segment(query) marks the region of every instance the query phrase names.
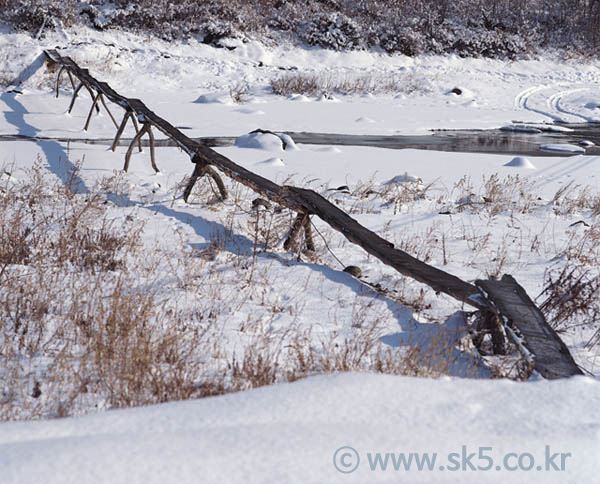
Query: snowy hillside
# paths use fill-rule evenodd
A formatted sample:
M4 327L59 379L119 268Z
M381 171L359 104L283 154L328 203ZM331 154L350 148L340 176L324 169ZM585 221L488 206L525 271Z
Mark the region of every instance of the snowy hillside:
M571 143L543 142L545 134L570 133L572 123L596 126L600 121L600 61L548 59L508 61L440 56L409 57L365 50L344 52L229 39L231 49L216 48L193 39L170 42L127 33L80 28L47 32L42 40L6 31L0 34L0 192L0 320L0 417L5 420L40 420L0 424L0 470L6 482L396 482L403 471L369 471L374 453L440 453L434 471L410 471L410 482L592 482L598 471L600 419L597 414L600 337L600 157L594 155L600 136ZM133 151L129 172L122 172L127 144L135 133L130 125L115 153L110 148L116 129L104 110L92 116L90 130L82 131L91 105L88 92L82 91L71 114L67 113L72 87L64 74L58 100L53 90L57 72L44 65L43 48L57 48L123 95L138 99L190 137L232 137L237 141L215 149L238 164L273 181L313 189L401 250L467 281L512 274L538 304L587 376L549 383L531 375L515 347L505 356L491 355L489 340L477 349L472 342L471 308L399 274L314 217L316 251L282 249L295 214L285 208L253 205L257 194L225 177L230 197L223 202L210 179L199 180L187 204L181 194L194 165L177 147L157 147L158 174L151 169L148 148ZM370 135L423 135L434 129L502 129L524 136L534 155L467 153L299 143L287 136L249 133L258 128L275 131ZM440 471L463 446L494 458L491 471ZM360 468L345 476L334 465L336 449L347 445L359 451ZM569 454L564 472L545 465L546 445L554 452ZM338 467L350 470L352 456L339 455ZM349 265L361 268L359 279L342 270ZM122 109L109 106L120 122Z

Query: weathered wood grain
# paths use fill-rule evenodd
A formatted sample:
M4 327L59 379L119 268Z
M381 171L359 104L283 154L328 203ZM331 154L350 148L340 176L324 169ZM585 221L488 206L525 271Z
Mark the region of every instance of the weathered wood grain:
M508 327L516 327L522 337L523 341L514 341L523 350L522 346L534 356L533 368L547 379L554 379L583 374L570 354L567 347L554 330L550 326L542 313L535 305L524 290L511 275L504 275L501 280L476 280L476 285L482 289L493 304Z

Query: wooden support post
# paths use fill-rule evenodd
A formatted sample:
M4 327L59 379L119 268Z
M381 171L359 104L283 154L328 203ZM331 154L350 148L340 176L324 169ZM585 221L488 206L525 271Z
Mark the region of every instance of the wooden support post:
M108 107L103 95L100 92L100 102L101 100L103 106L107 112L113 123L115 127L115 128L119 128L119 126L117 122L112 113Z
M75 88L75 83L72 75L70 71L71 70L67 70L67 73L69 77L73 91Z
M310 252L314 252L315 248L314 241L312 235L312 227L310 217L307 213L304 222L305 244L306 250Z
M128 148L125 158L125 162L123 170L127 172L129 167L131 155L135 144L139 142L146 131L146 123L142 128L136 135L131 142Z
M208 174L215 182L218 188L222 200L226 200L228 196L227 190L219 174L214 169L204 162L197 160L199 161L194 161L195 167L193 172L185 188L183 196L184 201L187 203L193 188L198 179Z
M92 106L91 107L84 127L84 131L88 130L92 115L94 111L94 108L97 107L98 102L100 97L101 97L101 93L99 92L95 97L93 100Z
M124 115L123 119L119 127L118 128L115 138L111 147L111 150L114 152L118 146L120 141L120 139L125 128L128 120L131 115L131 111L126 111Z
M204 169L204 173L209 175L215 182L217 186L222 200L227 200L228 196L227 190L219 174L211 167L207 165Z
M83 82L80 82L80 83L75 89L73 93L72 98L70 105L68 109L68 113L71 113L74 106L75 101L79 93L83 86Z
M156 173L160 172L156 164L155 155L155 140L154 135L152 129L152 125L149 123L144 123L144 128L145 130L148 134L150 141L150 149L151 163L152 167Z
M65 66L61 66L61 67L58 73L56 83L56 98L60 97L59 96L59 89L61 76L62 72L67 68Z
M293 245L301 229L306 227L305 219L309 216L305 213L301 212L297 214L297 215L293 223L290 231L287 238L284 243L284 250L289 250Z
M504 328L497 314L493 311L488 310L486 311L479 311L477 314L476 332L473 338L473 342L479 350L487 334L491 335L492 349L492 354L497 355L505 355L507 352L507 340Z
M201 162L195 164L194 170L185 188L183 196L184 202L188 202L189 197L197 180L203 175L202 170L203 172L203 166Z
M131 118L133 122L136 133L137 134L139 134L140 130L136 116L134 113L131 113ZM142 152L141 135L138 139L138 146L139 152Z
M75 103L75 101L78 95L80 90L84 87L87 89L91 96L93 101L95 101L97 96L96 97L91 89L85 82L81 81L79 85L75 88L71 102L67 113L71 113ZM96 102L95 107L97 111L98 112L99 112L99 108Z
M93 101L96 97L93 91L89 85L88 86L87 82L82 81L84 85L84 86L89 93ZM100 110L99 106L97 106L96 104L96 110L99 114Z

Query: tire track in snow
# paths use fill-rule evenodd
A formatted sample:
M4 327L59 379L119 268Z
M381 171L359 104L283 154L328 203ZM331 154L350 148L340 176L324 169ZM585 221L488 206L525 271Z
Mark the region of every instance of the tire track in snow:
M553 87L557 87L560 85L538 85L526 89L519 93L515 98L515 106L524 110L536 113L548 117L554 121L563 121L563 119L559 116L554 115L547 111L532 106L531 98L536 94Z
M562 103L563 99L570 94L574 94L586 91L593 91L593 87L583 87L581 88L571 89L559 92L552 95L548 100L553 109L554 109L558 112L571 116L576 117L578 121L591 122L599 122L598 118L591 117L563 108Z
M593 92L596 86L589 86L573 88L571 84L563 82L558 84L532 86L520 92L515 98L515 107L545 116L556 122L578 122L595 123L600 122L600 118L587 116L564 107L564 100L567 96L578 93L588 91ZM540 102L539 100L536 106L535 97L539 95L545 98L544 102L545 108L539 106ZM556 92L551 93L548 97L545 96L544 91L559 88L564 88Z

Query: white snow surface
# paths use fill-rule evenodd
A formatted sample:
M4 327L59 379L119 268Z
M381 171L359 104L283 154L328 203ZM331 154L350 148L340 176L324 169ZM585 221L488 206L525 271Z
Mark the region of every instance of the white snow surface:
M8 423L0 426L0 465L3 483L23 484L36 482L70 484L110 482L114 484L285 483L353 483L402 481L424 483L452 482L471 483L593 483L600 470L600 422L596 412L600 394L600 381L582 376L563 381L523 383L446 379L436 380L364 374L345 374L332 376L313 377L291 384L282 384L227 396L120 411L78 418L26 423ZM438 453L434 470L381 470L371 471L367 453ZM497 471L495 465L503 465L504 455L529 453L545 468L546 445L554 452L569 453L564 470ZM485 468L488 462L476 460L481 446L491 448L483 453L494 458L494 468L488 471L440 471L440 465L449 465L448 454L462 452L462 446L477 454L471 463ZM333 465L334 452L343 445L356 449L361 460L358 469L352 474L340 474ZM508 460L509 466L517 465L517 459Z
M216 150L243 166L278 183L292 178L292 183L322 190L371 180L373 188L362 197L346 193L330 194L332 201L351 208L357 221L401 247L404 241L421 255L434 245L427 262L469 281L488 276L492 264L507 259L500 271L513 274L533 298L543 290L545 270L567 241L584 230L579 220L595 221L590 209L563 214L550 203L557 190L570 184L600 190L600 160L571 147L572 157L536 156L536 170L515 170L513 156L309 145L283 151L280 137L246 134L255 129L355 134L423 134L434 128L494 128L531 122L536 130L553 121L598 122L600 111L592 107L600 97L600 63L544 59L509 62L448 56L410 58L363 51L338 53L279 45L270 48L250 40L233 50L217 49L193 41L172 44L123 33L84 30L49 34L43 46L23 34L0 34L0 50L10 54L0 60L0 69L16 79L22 94L0 92L0 134L77 138L113 138L115 130L108 115L94 116L88 133L81 130L90 107L84 91L70 116L66 114L70 92L66 80L58 101L51 90L51 79L38 70L42 47L65 46L63 51L125 96L137 98L189 136L236 136L237 144ZM438 380L363 374L322 376L216 398L101 413L79 418L0 424L0 483L195 483L478 482L595 482L600 472L599 380L595 377L521 383L487 379L483 371L479 379L443 378ZM428 338L441 326L460 338L465 332L460 303L427 292L432 307L425 318L395 300L372 295L361 283L344 272L326 250L318 262L300 262L275 248L259 256L257 264L272 277L261 290L268 303L286 308L264 324L264 332L277 339L293 326L315 328L314 345L333 334L350 337L356 308L367 303L383 322L381 342L391 348ZM124 205L110 207L117 221L130 215L145 222L144 243L178 248L180 239L192 248L207 248L213 235L227 227L216 209L205 209L196 201L185 205L174 187L193 171L188 156L175 148L156 148L160 174L153 174L147 153L133 152L129 174L122 174L129 190ZM437 452L445 456L467 445L470 453L489 446L496 463L509 452L526 453L542 460L546 444L555 452L571 453L564 471L410 471L369 471L367 452ZM288 73L290 68L313 73L400 73L433 86L431 92L409 92L356 96L274 96L267 87L271 78ZM122 169L125 146L112 153L107 146L54 141L34 142L1 141L0 164L13 165L15 178L39 156L50 173L64 180L65 160L84 160L80 176L87 186ZM455 210L461 205L486 206L478 188L483 177L516 175L529 183L526 193L535 194L536 212L522 213L509 207L495 214ZM358 264L370 282L396 287L398 275L316 219L312 221L327 237L329 248L346 264ZM246 337L238 328L263 308L249 297L235 313L216 315L226 337L224 352L239 350ZM580 329L562 335L578 363L595 376L600 372L598 347L585 348L591 334ZM383 205L373 197L391 181L395 191L433 184L431 193L408 207ZM356 473L341 475L332 464L335 450L348 445L358 450L362 463ZM168 271L157 273L161 293L183 305L194 305L177 290ZM250 102L243 107L232 102L228 91L242 79L252 88ZM236 232L234 243L224 248L225 253L252 252L250 236ZM250 202L242 198L243 209L236 207L240 227L249 225ZM454 188L467 175L475 192L464 197ZM469 96L446 95L457 84ZM444 214L436 199L444 197L449 208ZM444 233L444 258L436 246ZM407 289L417 291L422 287L410 283ZM228 288L235 295L237 279ZM130 126L123 136L134 135Z
M536 169L535 165L527 158L525 157L515 157L509 162L504 165L504 166L521 168L532 169Z
M250 148L269 151L283 151L283 144L281 138L273 134L267 133L251 133L238 137L235 143L235 146L241 148Z
M564 144L557 143L553 144L543 144L539 146L542 151L557 152L563 152L576 154L583 153L586 151L584 147L566 143Z

